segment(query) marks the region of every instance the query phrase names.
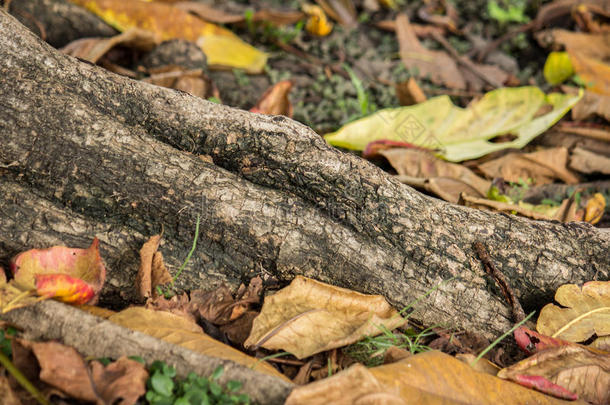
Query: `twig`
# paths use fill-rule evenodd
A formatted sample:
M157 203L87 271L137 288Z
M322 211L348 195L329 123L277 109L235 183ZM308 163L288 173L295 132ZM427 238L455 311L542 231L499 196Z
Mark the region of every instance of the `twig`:
M493 264L490 256L482 242L474 242L473 247L479 258L483 264L486 273L493 277L496 283L500 288L506 300L511 307L513 319L514 322L520 322L525 318L525 314L518 300L506 279L504 276Z

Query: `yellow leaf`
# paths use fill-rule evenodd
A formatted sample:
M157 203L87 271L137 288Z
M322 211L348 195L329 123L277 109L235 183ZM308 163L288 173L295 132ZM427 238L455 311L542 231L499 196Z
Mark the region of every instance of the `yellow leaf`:
M241 40L238 36L228 30L207 22L180 9L167 4L137 0L70 0L74 3L86 8L120 31L125 31L131 28L138 28L154 32L160 40L166 40L179 38L195 42L201 47L207 58L208 65L243 69L250 73L261 73L266 65L267 55Z
M468 365L446 354L436 351L431 351L411 356L397 362L369 369L358 364L329 378L294 389L286 400L285 405L302 405L327 404L340 405L363 404L380 404L423 405L494 404L513 405L530 403L544 405L558 404L575 405L584 403L559 400L485 373L477 372Z
M383 297L376 295L367 295L315 281L298 275L290 285L272 296L266 297L261 313L254 321L250 335L244 344L246 347L261 346L271 350L280 349L286 350L300 359L321 352L353 343L366 336L374 336L382 333L381 327L392 329L402 326L406 321L387 302Z
M548 56L544 66L543 73L546 80L549 84L554 85L560 84L569 78L575 73L569 56L567 52L551 52Z
M542 334L574 342L581 342L586 340L594 334L600 337L610 335L610 281L597 281L585 283L581 288L576 285L570 284L564 285L558 288L555 295L555 301L562 307L552 304L547 304L542 310L537 322L537 331Z
M601 193L597 193L587 202L585 212L585 221L594 224L598 223L600 221L604 214L606 206L606 201L604 197Z
M230 360L263 373L287 380L285 376L265 362L247 355L206 335L195 322L171 313L138 307L131 307L109 317L110 321L133 330L138 331L168 342L208 356Z
M332 31L333 25L328 19L322 8L316 5L303 4L302 9L309 17L305 27L308 32L313 35L320 36L326 36Z

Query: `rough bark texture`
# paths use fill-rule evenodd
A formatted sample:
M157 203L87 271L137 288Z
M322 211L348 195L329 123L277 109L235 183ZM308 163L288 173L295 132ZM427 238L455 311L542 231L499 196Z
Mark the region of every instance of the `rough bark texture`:
M228 361L204 355L157 339L142 333L128 329L89 314L73 307L53 301L46 301L27 308L18 309L3 315L2 318L20 327L26 333L25 337L32 340L60 340L64 343L73 347L86 357L99 358L103 357L118 358L122 356L141 356L149 366L154 360L160 360L175 367L178 376L184 379L189 372L194 372L200 375L211 375L218 366L222 364L224 371L219 382L224 384L231 380L241 381L243 385L241 392L247 393L256 404L283 404L293 385L276 377L256 372L247 367Z
M398 306L406 306L440 284L431 296L419 302L413 317L425 322L479 331L491 338L510 327L510 312L494 284L487 279L471 243L481 239L527 309L551 298L558 285L609 278L610 236L588 225L538 222L459 207L421 195L360 158L334 149L310 129L287 118L257 115L200 100L189 95L120 77L56 52L26 31L12 17L0 12L0 120L2 177L0 240L0 258L6 258L17 250L47 245L50 240L87 244L94 235L100 236L110 272L105 297L128 299L137 265L133 251L144 238L165 228L162 250L170 265L180 264L191 246L196 215L201 215L200 244L179 285L186 288L199 288L225 281L233 284L255 273L267 272L284 281L300 274L364 292L382 294ZM196 155L211 155L212 162Z

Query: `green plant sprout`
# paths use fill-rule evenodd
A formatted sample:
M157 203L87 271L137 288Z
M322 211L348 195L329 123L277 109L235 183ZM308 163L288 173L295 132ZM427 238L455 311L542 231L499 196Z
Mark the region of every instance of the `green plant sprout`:
M506 8L501 7L495 0L489 0L487 4L487 10L491 18L497 21L501 24L511 23L509 22L524 23L530 20L525 14L526 2L522 0L502 1Z
M186 378L182 380L177 379L175 368L160 361L154 361L150 368L150 376L147 382L147 391L145 397L149 404L154 405L195 405L250 404L249 395L236 393L242 388L242 383L234 380L228 381L224 388L218 381L224 371L223 366L218 366L210 377L199 376L192 372L188 374Z
M357 96L360 108L360 116L365 116L375 111L375 107L371 104L369 95L364 88L364 86L361 80L349 66L343 63L343 67L349 75L353 85L357 93Z
M498 344L515 330L522 325L534 315L536 311L533 311L526 317L523 320L516 324L508 331L499 337L482 351L476 358L476 359L471 362L470 365L473 366L488 352L494 347Z

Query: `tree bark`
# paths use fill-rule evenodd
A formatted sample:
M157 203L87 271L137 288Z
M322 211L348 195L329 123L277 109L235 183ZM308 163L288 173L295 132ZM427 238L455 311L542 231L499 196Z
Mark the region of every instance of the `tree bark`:
M211 375L218 366L223 365L223 372L219 381L224 384L231 380L241 381L243 386L240 392L247 393L254 404L283 404L294 385L277 377L259 372L233 362L209 356L160 340L139 332L128 329L65 304L50 300L38 303L31 307L21 308L2 315L2 318L18 326L25 334L25 339L36 340L58 340L74 348L86 357L93 358L107 357L117 359L123 356L141 356L149 367L157 359L175 367L177 376L184 379L191 372L205 376Z
M61 242L86 246L96 234L100 239L110 275L102 298L119 305L133 299L131 286L138 265L135 253L145 238L164 229L163 254L170 266L178 267L192 245L196 215L201 217L199 244L178 286L189 289L210 287L224 281L234 285L254 274L265 273L288 282L296 273L367 293L382 294L398 307L408 306L438 285L430 297L418 301L412 317L426 323L479 331L490 339L511 327L510 311L496 286L488 279L471 245L482 240L527 310L551 298L556 288L562 284L609 279L610 235L585 224L534 221L452 205L421 195L360 158L334 149L310 129L285 117L258 115L211 103L193 96L121 77L57 52L30 33L5 12L0 12L0 135L1 194L0 257L5 259L17 251Z

